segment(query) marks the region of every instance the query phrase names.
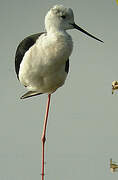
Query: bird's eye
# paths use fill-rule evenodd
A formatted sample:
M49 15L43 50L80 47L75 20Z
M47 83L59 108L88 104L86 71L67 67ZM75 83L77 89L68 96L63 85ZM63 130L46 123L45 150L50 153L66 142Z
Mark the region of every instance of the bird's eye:
M64 15L60 16L64 19L67 17Z

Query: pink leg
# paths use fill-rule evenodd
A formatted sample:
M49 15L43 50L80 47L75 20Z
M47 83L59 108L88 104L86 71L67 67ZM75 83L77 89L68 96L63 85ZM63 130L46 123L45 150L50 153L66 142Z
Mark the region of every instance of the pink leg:
M45 139L46 130L47 122L49 109L50 103L51 94L49 94L48 97L47 105L46 109L46 113L45 116L43 129L42 138L42 180L44 180L44 148L46 137Z

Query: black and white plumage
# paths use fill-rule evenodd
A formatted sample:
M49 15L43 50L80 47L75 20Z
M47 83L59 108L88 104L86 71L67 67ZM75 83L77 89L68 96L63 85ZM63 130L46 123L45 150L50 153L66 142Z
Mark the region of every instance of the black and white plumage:
M20 43L16 51L15 60L15 69L18 79L19 79L20 64L21 64L26 52L35 44L38 38L41 38L39 37L43 34L47 35L46 34L45 32L41 32L43 33L38 33L27 37ZM21 97L24 98L31 96L34 96L40 94L41 94L44 92L30 91L23 96ZM65 70L64 70L66 74L68 73L69 69L69 59L67 59L67 61L65 63ZM28 86L24 84L25 88L26 87Z
M40 33L38 33L27 37L20 43L16 51L15 60L15 69L17 76L18 80L19 78L20 65L24 57L26 52L35 44L38 38L41 38L39 37L43 34L47 34L44 32ZM22 96L22 98L24 98L37 95L41 94L44 92L30 91L29 92ZM69 58L65 63L65 72L68 73L69 69ZM23 85L26 87L28 87L25 84Z
M51 94L64 84L65 81L69 70L69 58L71 54L73 48L73 44L71 36L66 32L66 30L71 29L77 29L97 40L103 42L86 31L81 28L74 23L74 17L72 9L68 8L70 9L65 8L61 5L57 5L55 6L49 10L45 18L45 24L46 32L35 34L28 37L23 40L19 45L16 52L15 61L15 68L17 76L19 80L29 91L29 92L22 96L22 98L26 98L32 96L44 93Z
M20 65L26 52L28 51L30 47L34 45L36 41L39 37L39 36L43 34L43 31L42 33L38 33L27 37L22 41L21 42L17 48L15 58L15 70L18 78L19 80L19 73Z

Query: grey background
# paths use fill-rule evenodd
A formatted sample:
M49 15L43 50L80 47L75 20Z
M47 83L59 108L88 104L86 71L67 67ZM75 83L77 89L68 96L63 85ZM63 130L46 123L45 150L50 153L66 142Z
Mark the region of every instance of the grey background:
M21 40L27 36L44 30L44 18L49 8L56 4L62 4L66 7L72 7L75 17L75 22L82 27L105 42L104 44L90 38L75 29L68 32L73 36L74 47L70 63L70 71L65 85L52 95L50 114L49 113L46 147L46 174L45 179L50 180L54 179L59 180L85 179L92 180L97 180L101 179L108 180L116 180L118 173L111 174L109 167L109 160L111 157L118 162L118 109L118 96L111 94L111 82L118 79L118 7L115 0L67 0L63 1L53 0L44 1L38 0L1 0L0 3L0 88L0 174L0 180L32 180L41 178L41 138L47 95L44 95L23 101L18 98L26 91L17 80L14 70L14 59L16 48Z

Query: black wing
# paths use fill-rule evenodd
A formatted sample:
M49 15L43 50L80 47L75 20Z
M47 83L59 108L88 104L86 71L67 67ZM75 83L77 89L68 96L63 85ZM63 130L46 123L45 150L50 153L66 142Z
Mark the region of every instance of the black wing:
M34 45L39 36L43 34L44 32L40 33L38 33L27 37L22 41L21 42L17 48L15 56L15 71L17 75L18 79L20 78L18 76L19 74L20 63L21 63L24 56L26 52L27 51L28 51L30 47Z
M68 74L69 70L69 58L66 62L65 67L65 72L67 72Z

